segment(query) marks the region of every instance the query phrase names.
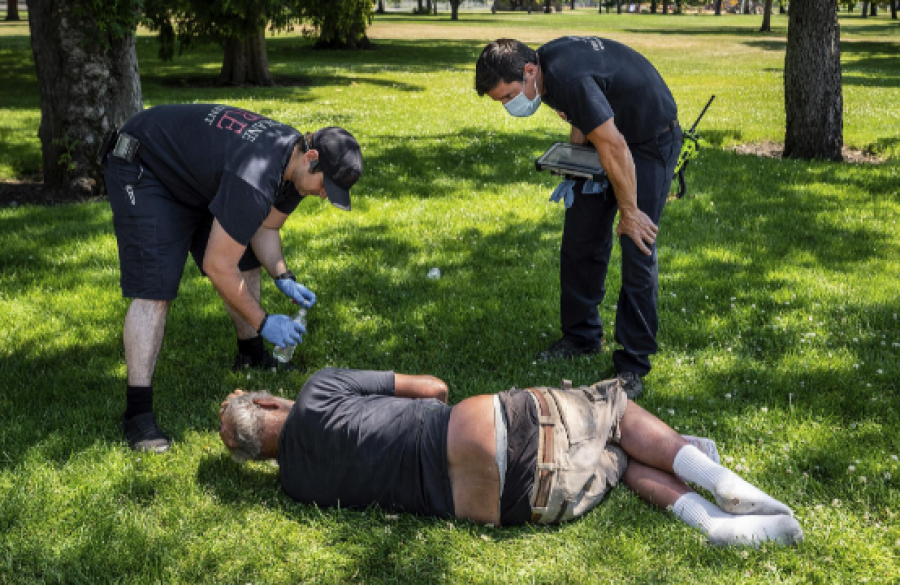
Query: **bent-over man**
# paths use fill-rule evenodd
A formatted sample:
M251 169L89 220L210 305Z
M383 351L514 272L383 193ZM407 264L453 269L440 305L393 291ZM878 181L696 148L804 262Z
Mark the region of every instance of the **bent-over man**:
M568 36L553 40L534 50L514 39L501 39L488 44L476 62L475 90L503 104L511 116L531 116L543 101L571 125L569 142L593 145L609 180L609 189L591 181L563 181L550 200L564 199L566 209L560 253L560 315L563 337L537 356L541 359L563 358L600 352L604 328L597 309L606 295L605 281L614 238L618 237L621 247L622 281L616 309L615 339L622 347L612 354L616 376L621 378L630 399L638 398L644 389L642 379L651 369L650 356L657 351L658 313L657 309L658 269L656 241L659 221L664 207L682 143L675 100L659 72L645 57L621 43L596 37ZM618 213L619 221L614 230L613 224Z
M757 544L767 540L789 545L801 541L802 531L789 508L710 459L664 423L629 400L617 379L573 389L529 388L471 397L450 408L446 403L448 387L437 377L342 369L325 369L314 374L304 386L296 402L262 393L237 390L226 398L220 411L220 438L237 461L277 459L283 491L296 501L324 506L365 507L374 503L391 510L464 519L497 525L512 525L530 522L550 524L572 519L589 512L620 479L645 500L662 508L672 507L676 516L706 534L713 544ZM685 482L691 482L711 491L719 506L694 493Z
M268 314L261 305L260 268L264 267L282 293L305 308L316 302L316 294L298 282L284 260L280 230L304 196L326 197L337 207L350 211L350 190L363 172L359 143L344 129L331 127L305 134L283 123L240 108L213 104L179 104L153 107L131 117L101 152L119 252L122 295L132 299L123 326L127 378L126 407L121 426L129 445L138 451L164 452L171 444L157 423L153 409L153 375L163 339L168 310L177 293L188 252L215 287L236 329L238 351L233 367L273 368L278 364L264 347L263 338L279 348L299 344L306 329L284 314Z

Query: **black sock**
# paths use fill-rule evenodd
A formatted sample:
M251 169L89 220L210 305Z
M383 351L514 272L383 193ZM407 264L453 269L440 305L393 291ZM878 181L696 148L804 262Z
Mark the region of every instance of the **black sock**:
M248 339L238 339L238 350L240 354L250 357L253 362L255 363L265 359L266 351L262 336L258 336Z
M152 386L134 386L128 385L126 396L126 410L123 418L129 419L137 415L152 412L153 408L153 390Z

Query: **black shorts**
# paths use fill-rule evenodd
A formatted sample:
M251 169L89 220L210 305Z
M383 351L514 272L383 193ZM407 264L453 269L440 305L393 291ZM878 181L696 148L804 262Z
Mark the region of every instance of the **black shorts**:
M530 521L532 514L530 501L534 484L538 445L538 415L533 400L526 389L513 389L498 394L507 419L507 468L504 487L501 497L501 526L524 524Z
M113 215L114 227L118 245L121 275L120 284L124 297L158 300L172 300L176 298L188 251L203 274L202 265L214 217L208 209L189 206L175 199L166 187L160 183L149 169L138 161L131 163L109 155L104 173ZM237 266L243 271L259 268L261 264L249 246Z

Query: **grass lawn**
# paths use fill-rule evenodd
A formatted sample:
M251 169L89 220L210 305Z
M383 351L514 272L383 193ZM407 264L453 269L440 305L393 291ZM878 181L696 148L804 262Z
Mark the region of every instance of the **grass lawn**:
M303 76L309 84L300 87L196 89L193 78L217 74L221 53L211 46L161 64L151 35L138 37L145 105L209 100L243 106L306 130L337 123L351 130L362 143L366 167L349 214L315 200L302 204L283 232L289 265L319 297L299 357L310 369L290 375L232 373L233 333L215 291L190 262L172 310L155 380L157 413L176 445L165 457L130 453L116 427L124 406L125 370L120 328L128 304L119 293L117 253L108 204L0 207L0 583L421 583L440 582L888 583L900 581L900 414L900 227L900 25L888 18L841 17L846 145L884 158L876 165L789 161L738 154L732 146L784 140L782 70L787 20L775 15L772 34L756 34L761 17L603 15L582 11L550 15L464 13L460 19L387 15L369 30L379 49L360 53L313 52L300 34L273 36L267 48L275 76ZM549 109L520 121L472 91L475 60L486 40L509 35L536 44L564 34L598 34L630 43L656 64L676 95L683 125L688 127L712 93L718 95L701 128L706 146L689 170L689 197L669 203L660 230L660 347L641 404L681 432L714 437L727 464L793 508L807 536L797 549L717 550L668 513L650 509L623 487L580 521L558 527L495 528L403 515L297 505L280 492L276 468L264 463L239 468L227 458L216 433L218 402L235 387L269 390L293 398L313 370L330 365L434 374L449 382L451 402L516 386L593 382L611 374L612 326L620 276L616 248L601 313L608 331L603 354L566 363L536 363L532 357L558 336L558 250L564 209L546 201L557 179L534 171L533 159L567 130ZM0 181L14 181L40 172L39 101L26 23L0 25ZM290 312L290 304L266 280L263 305L271 312ZM425 278L431 266L443 271L439 281Z

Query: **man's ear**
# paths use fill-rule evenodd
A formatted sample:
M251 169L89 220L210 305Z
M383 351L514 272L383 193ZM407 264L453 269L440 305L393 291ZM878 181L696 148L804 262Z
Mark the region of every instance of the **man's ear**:
M270 397L259 397L254 399L253 403L259 407L265 410L276 410L279 408L279 404L274 397L268 396Z

